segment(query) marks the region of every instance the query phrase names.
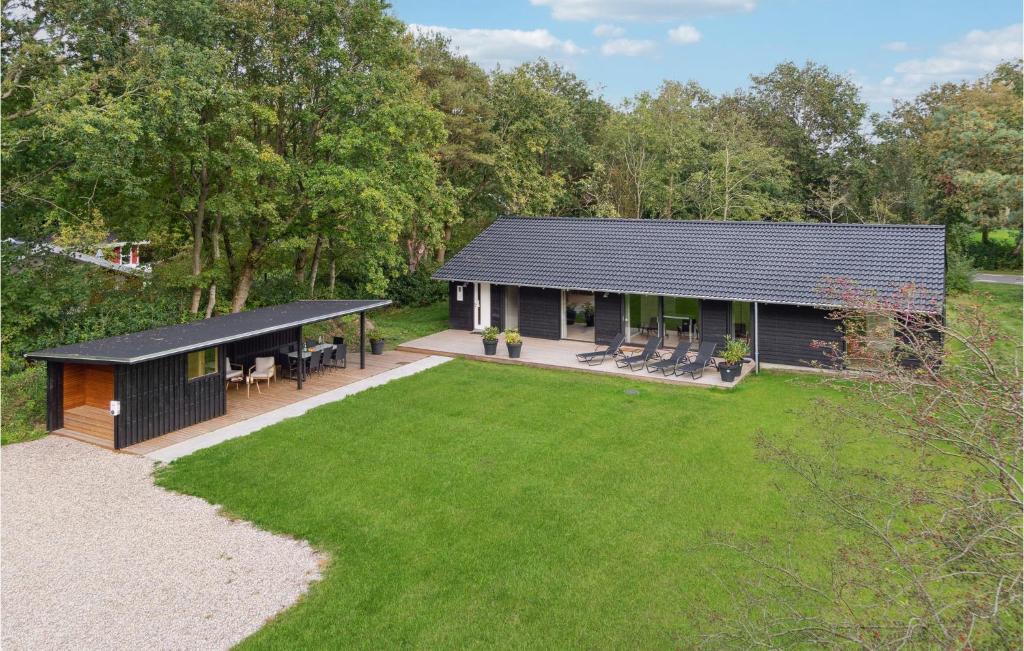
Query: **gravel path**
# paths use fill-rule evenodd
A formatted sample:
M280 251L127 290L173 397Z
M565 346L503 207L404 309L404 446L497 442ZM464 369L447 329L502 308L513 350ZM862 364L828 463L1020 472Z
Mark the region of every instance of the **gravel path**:
M1002 284L1014 284L1019 285L1024 284L1024 277L1019 274L997 274L979 273L974 276L974 280L978 282L982 282Z
M0 581L2 649L226 649L260 628L272 616L294 603L319 576L322 557L306 543L264 532L245 522L233 521L219 515L215 507L202 500L165 491L152 484L152 461L52 436L34 442L5 446L0 453Z

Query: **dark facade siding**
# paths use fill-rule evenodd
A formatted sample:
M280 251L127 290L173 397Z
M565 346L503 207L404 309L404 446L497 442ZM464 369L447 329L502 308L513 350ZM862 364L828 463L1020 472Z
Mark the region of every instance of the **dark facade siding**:
M46 391L47 399L47 431L53 431L63 427L63 363L57 362L47 362L47 387Z
M247 367L251 365L256 356L272 356L280 347L296 343L299 336L299 329L292 328L286 330L278 331L231 343L226 346L226 355L231 359L232 363L242 363Z
M119 365L115 367L115 399L121 402L121 414L114 419L115 448L121 448L226 414L226 396L223 378L224 348L220 347L220 373L187 381L187 354L177 355L134 365Z
M615 337L623 331L623 294L608 293L606 297L604 293L595 293L595 312L594 316L595 330L595 344L610 344Z
M504 286L491 284L490 287L490 306L491 310L490 317L490 325L496 327L501 331L505 331L504 313L505 315L505 297Z
M812 347L812 341L823 341L841 344L843 340L842 334L838 329L839 324L828 318L828 311L810 307L769 304L760 304L758 311L759 321L758 328L759 358L761 362L803 366L809 366L816 362L822 365L831 364L826 349L819 349Z
M714 341L719 348L724 342L725 336L731 334L731 303L726 301L700 300L700 319L701 341Z
M474 308L474 283L465 283L463 301L461 302L457 301L457 292L456 287L463 283L449 282L449 326L451 329L472 330L474 326L473 312Z
M520 287L520 296L519 325L522 336L552 339L561 339L561 324L564 317L561 308L561 291L553 289L541 289L529 287Z

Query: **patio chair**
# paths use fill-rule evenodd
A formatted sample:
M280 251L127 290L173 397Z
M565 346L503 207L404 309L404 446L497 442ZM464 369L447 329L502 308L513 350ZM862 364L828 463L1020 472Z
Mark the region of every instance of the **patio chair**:
M673 371L674 375L690 374L692 379L698 379L702 376L704 368L714 365L714 354L717 344L714 342L702 342L695 358L691 361L681 360L675 367Z
M276 366L274 357L257 357L248 374L252 382L256 385L259 392L262 393L259 383L260 380L266 380L269 389L270 381L276 378Z
M618 368L628 368L634 372L643 368L653 358L658 358L657 350L660 347L661 339L655 336L649 338L641 352L630 356L623 356L614 360Z
M654 373L658 371L662 371L664 375L672 374L681 360L685 363L687 355L691 346L691 342L685 341L679 343L675 348L670 355L659 360L647 364L647 368L648 372Z
M639 332L649 334L658 332L658 318L655 316L651 317L647 326L641 326L638 328Z
M242 364L235 363L231 363L229 357L225 357L225 374L224 378L226 383L226 387L233 383L236 385L236 390L241 383L244 376L244 368Z
M343 337L334 337L334 349L323 363L329 368L347 368L347 348Z
M318 349L311 352L308 361L308 371L309 375L322 372L323 368L322 362L323 358L323 351Z
M598 365L604 362L607 357L614 357L619 354L622 345L624 341L624 336L620 333L616 335L611 344L604 348L589 352L579 353L576 356L578 362L590 365Z

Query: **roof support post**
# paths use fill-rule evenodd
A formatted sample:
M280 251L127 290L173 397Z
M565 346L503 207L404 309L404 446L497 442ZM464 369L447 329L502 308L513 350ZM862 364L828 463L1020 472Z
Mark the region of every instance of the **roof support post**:
M303 388L304 371L305 366L304 349L302 333L302 326L298 326L296 330L296 356L297 370L296 374L297 380L297 389L300 390Z
M760 367L759 358L759 331L758 302L753 302L754 316L754 349L755 373L759 374Z
M365 359L366 337L366 322L365 311L361 311L360 313L360 369L365 369Z

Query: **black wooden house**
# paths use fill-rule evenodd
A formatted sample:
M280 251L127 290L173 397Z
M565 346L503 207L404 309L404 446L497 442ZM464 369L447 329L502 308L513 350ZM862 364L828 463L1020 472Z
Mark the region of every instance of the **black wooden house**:
M784 365L826 364L826 347L811 345L814 341L843 344L843 334L829 314L838 304L824 292L829 282L840 279L867 292L892 297L912 282L919 298L913 309L925 312L943 312L945 288L945 231L943 226L758 222L725 222L630 219L500 217L434 274L435 279L449 281L450 328L475 331L490 326L519 329L523 336L551 339L575 339L607 344L620 332L633 344L658 335L670 346L684 339L723 342L726 336L748 340L756 362Z
M360 315L360 368L365 367L365 312L391 304L388 300L306 300L124 335L37 351L25 356L47 363L47 430L54 431L69 426L117 449L172 432L226 414L227 405L225 380L226 358L246 365L257 356L270 355L291 344L302 350L302 326L355 313ZM295 380L301 390L303 377L301 371Z

